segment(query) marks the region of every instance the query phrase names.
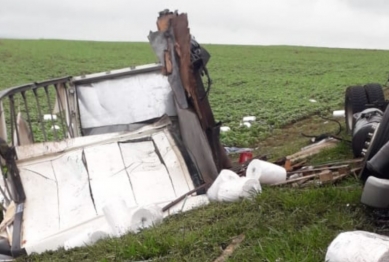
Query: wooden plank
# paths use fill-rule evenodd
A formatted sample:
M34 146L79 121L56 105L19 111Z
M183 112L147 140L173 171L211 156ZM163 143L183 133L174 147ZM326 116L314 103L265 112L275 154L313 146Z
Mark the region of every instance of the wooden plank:
M228 257L230 257L239 245L245 238L245 235L243 234L240 235L233 238L231 244L228 245L223 251L221 255L216 259L212 262L224 262L228 260Z
M26 196L25 207L23 217L23 225L22 223L23 233L22 240L26 243L32 243L56 232L60 229L59 213L57 184L52 166L50 161L38 164L26 165L22 167L19 167L21 180L23 184Z
M115 199L123 199L126 203L128 207L136 206L136 202L129 178L127 174L120 148L117 143L109 143L111 144L99 145L85 149L85 158L87 163L90 183L97 212L99 215L104 214L102 210L105 205Z
M167 136L170 134L166 133L157 133L152 136L154 142L157 147L165 165L167 169L174 188L175 194L180 196L193 189L194 187L192 182L188 171L184 163L182 163L183 159L179 160L177 156L178 150L176 146L172 146Z
M171 13L167 14L164 14L158 17L157 21L157 25L158 31L162 31L163 32L167 31L170 25L170 19L174 17L175 15Z
M58 186L59 209L60 219L60 229L62 230L73 226L96 216L96 211L95 211L89 188L88 175L87 171L82 159L83 149L67 153L52 162Z
M156 152L152 141L146 141L148 142L130 143L123 143L119 144L123 157L125 166L131 182L133 191L136 197L136 201L138 205L144 205L161 202L174 200L178 196L175 194L173 186L166 168L161 162Z
M198 96L195 79L193 75L190 60L190 31L188 27L188 23L187 14L181 14L171 19L171 23L175 38L176 44L175 46L177 54L180 59L179 67L180 65L180 72L182 83L185 89L188 93L189 98L193 98L194 107L204 129L204 122L202 121L203 117L199 105Z
M339 166L326 167L320 168L308 169L300 170L289 172L288 171L288 176L295 174L304 173L302 174L309 173L315 173L327 170L335 170L342 169L346 170L350 167L347 165L341 165Z
M338 142L330 141L324 143L318 144L309 148L298 152L293 154L286 157L288 159L292 162L292 164L297 162L303 159L305 159L311 156L319 153L323 150L332 148L336 146Z
M333 178L333 173L329 170L325 170L319 173L319 178L321 182L331 181Z

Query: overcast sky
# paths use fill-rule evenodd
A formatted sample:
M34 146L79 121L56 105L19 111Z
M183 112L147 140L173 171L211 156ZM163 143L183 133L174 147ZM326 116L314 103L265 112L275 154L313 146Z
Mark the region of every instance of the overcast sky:
M93 40L112 41L147 41L147 36L150 30L156 31L156 20L158 12L166 8L188 13L190 29L192 33L200 43L246 44L253 45L295 45L358 48L389 49L389 0L206 0L136 0L66 0L62 1L50 0L0 0L0 37L13 38L27 38L31 39L42 38Z

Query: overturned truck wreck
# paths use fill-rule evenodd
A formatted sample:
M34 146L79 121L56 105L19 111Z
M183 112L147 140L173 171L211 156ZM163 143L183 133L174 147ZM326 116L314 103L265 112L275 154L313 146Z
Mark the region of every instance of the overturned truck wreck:
M211 83L206 67L210 54L191 37L188 26L187 15L165 11L160 13L157 22L158 31L149 33L149 41L160 62L158 63L75 77L67 77L10 88L0 93L1 104L0 127L1 144L0 148L3 178L0 182L4 217L0 226L0 254L6 257L16 257L27 254L38 253L63 247L65 242L81 230L103 227L106 223L103 208L120 198L130 207L154 204L163 207L190 191L202 195L223 168L230 168L231 164L219 140L220 123L216 123L207 97ZM168 208L164 208L165 216L174 213Z

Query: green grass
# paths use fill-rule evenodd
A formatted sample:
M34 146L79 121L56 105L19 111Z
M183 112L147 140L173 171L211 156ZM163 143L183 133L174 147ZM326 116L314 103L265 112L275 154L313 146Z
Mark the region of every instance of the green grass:
M361 186L355 179L350 178L339 185L300 189L264 187L264 191L252 201L246 200L232 204L214 203L201 209L167 219L161 226L137 234L100 242L94 246L68 251L62 250L19 259L23 261L132 261L152 258L156 261L213 261L234 236L244 233L246 238L229 261L323 261L327 246L339 232L358 229L375 230L360 202ZM274 46L270 47L206 45L212 57L208 67L214 83L209 98L216 118L232 128L231 132L222 134L222 141L229 146L260 146L259 151L266 152L271 149L273 156L280 156L294 152L306 143L307 139L301 137L299 132L316 133L332 130L336 130L336 126L324 126L322 120L314 118L304 119L319 112L325 114L332 110L342 108L344 90L349 85L377 82L385 83L389 72L389 51L376 51ZM97 42L0 40L0 73L3 77L0 83L0 89L31 82L68 75L76 75L156 62L156 58L147 43L105 43ZM328 150L310 160L315 163L351 157L351 148L343 142L338 148ZM258 118L252 128L239 128L241 117L252 114ZM319 102L315 103L308 102L312 98ZM296 125L288 125L297 121Z

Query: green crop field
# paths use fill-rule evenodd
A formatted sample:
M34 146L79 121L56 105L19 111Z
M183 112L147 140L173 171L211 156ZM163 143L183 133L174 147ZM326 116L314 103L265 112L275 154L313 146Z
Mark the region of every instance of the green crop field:
M386 83L389 73L389 51L375 51L294 47L273 47L205 45L212 57L208 66L213 83L209 97L216 118L232 128L232 132L221 137L227 146L252 146L260 139L268 135L271 130L319 112L326 114L330 110L342 108L344 90L348 85L372 82ZM113 43L39 40L34 41L0 40L0 73L1 77L0 88L69 75L72 76L109 70L136 65L156 62L156 57L147 43ZM251 129L238 127L241 120L246 115L257 116L257 121ZM312 103L308 99L315 99L318 103Z
M263 193L252 200L245 200L232 204L214 203L206 207L167 219L161 226L137 234L100 242L94 246L67 251L49 252L42 255L18 259L22 261L137 261L151 259L155 261L213 261L236 234L245 234L246 238L229 261L297 261L323 261L327 246L340 231L360 229L375 230L360 201L361 186L355 178L350 178L337 185L302 189L264 187ZM332 110L343 109L344 89L350 85L374 82L385 84L389 74L389 51L384 51L272 46L239 46L205 45L212 56L208 67L213 83L209 97L216 119L231 127L232 131L222 134L222 141L227 146L256 146L261 141L287 131L284 127L318 113L328 115ZM156 62L156 58L147 43L115 43L43 40L0 40L0 89L31 82L69 75L78 75ZM346 143L337 148L327 151L313 161L336 159L349 157L350 148ZM251 128L238 127L241 120L246 115L256 116L257 120ZM291 141L279 141L287 146ZM298 139L291 136L290 140ZM310 99L318 101L313 103Z

